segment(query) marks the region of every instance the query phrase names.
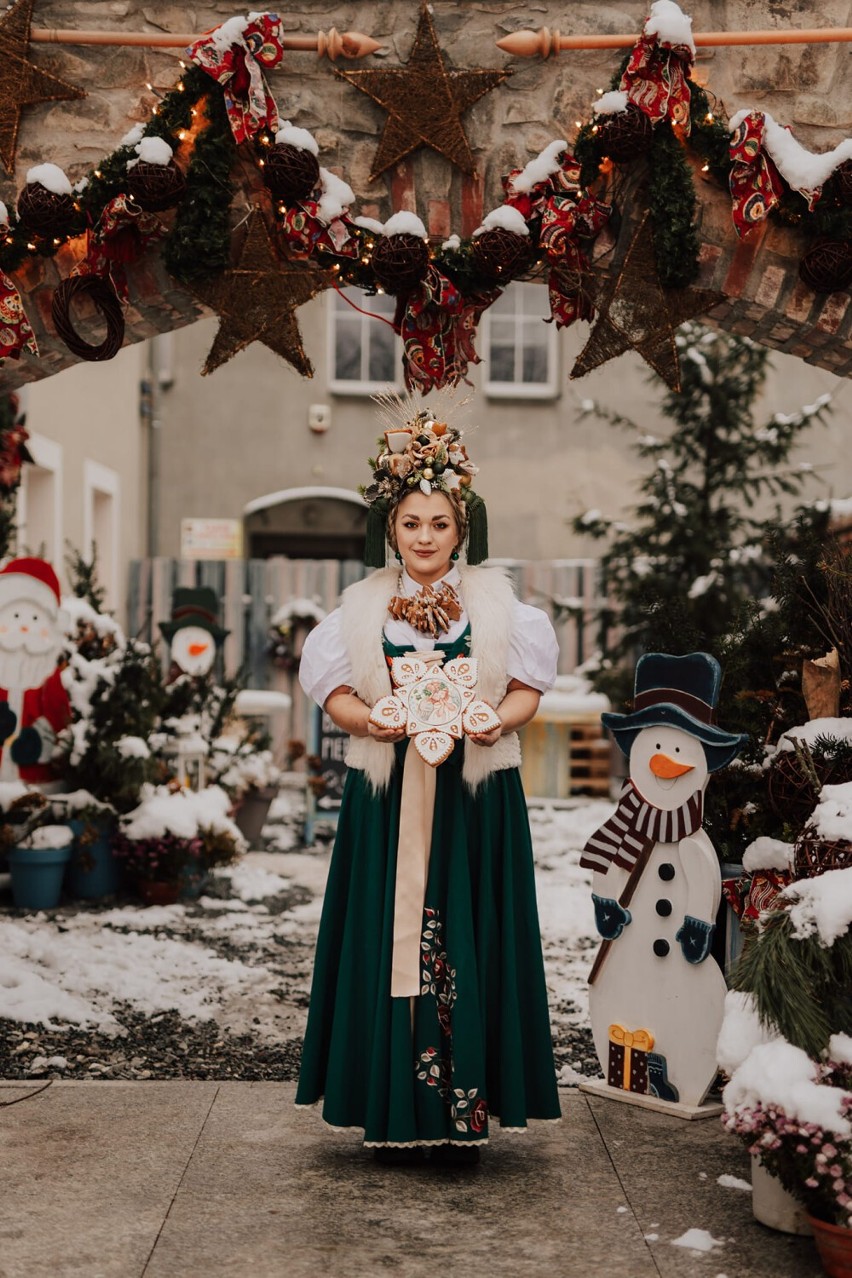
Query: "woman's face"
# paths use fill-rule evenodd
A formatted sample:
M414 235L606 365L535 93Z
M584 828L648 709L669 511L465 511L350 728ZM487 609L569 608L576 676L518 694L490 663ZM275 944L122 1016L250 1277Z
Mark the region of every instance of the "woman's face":
M460 539L460 532L453 506L447 495L435 491L427 495L418 490L407 495L399 504L394 521L394 532L398 549L409 575L419 584L431 584L449 572L452 554Z

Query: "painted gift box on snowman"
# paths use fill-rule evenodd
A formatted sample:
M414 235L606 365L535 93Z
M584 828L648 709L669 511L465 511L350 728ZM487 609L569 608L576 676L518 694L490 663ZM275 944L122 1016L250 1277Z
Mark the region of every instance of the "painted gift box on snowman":
M709 775L730 763L748 738L721 730L714 722L721 680L720 664L707 652L677 656L651 652L637 662L633 711L628 714L604 713L602 720L629 761L629 772L615 813L586 843L580 865L594 870L592 889L597 929L603 939L590 975L590 1014L595 1047L608 1084L588 1088L642 1103L668 1102L673 1111L695 1117L716 1075L716 1042L722 1019L726 989L724 977L710 950L721 893L721 873L714 847L702 827L704 793Z

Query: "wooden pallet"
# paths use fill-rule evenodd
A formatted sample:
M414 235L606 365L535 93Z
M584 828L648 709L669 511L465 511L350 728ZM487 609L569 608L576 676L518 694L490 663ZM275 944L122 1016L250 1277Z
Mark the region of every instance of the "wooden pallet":
M611 745L603 734L599 724L569 724L570 794L608 797L610 792L611 758Z

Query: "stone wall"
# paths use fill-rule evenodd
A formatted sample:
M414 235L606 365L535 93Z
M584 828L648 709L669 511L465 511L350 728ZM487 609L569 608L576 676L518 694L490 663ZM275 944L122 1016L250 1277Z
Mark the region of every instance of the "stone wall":
M270 81L282 115L316 134L323 163L353 185L361 212L384 220L395 208L417 209L433 234L469 233L500 199L500 174L527 161L556 136L570 140L600 88L606 88L621 55L616 50L567 52L546 61L510 59L494 46L497 38L518 28L548 26L574 32L638 32L648 10L645 0L604 7L589 0L569 5L501 0L458 3L435 0L432 12L447 61L455 67L512 67L512 77L468 111L464 124L477 160L478 176L468 179L441 157L424 149L373 184L368 173L385 113L334 74L331 63L311 53L289 53ZM844 376L852 369L852 322L846 293L818 298L797 281L799 246L794 232L769 225L748 244L736 243L726 193L700 180L703 285L722 289L729 299L713 315L719 323ZM157 99L153 89L168 90L179 76L178 51L34 43L30 55L40 64L89 91L86 100L25 107L19 138L17 176L3 179L0 196L10 205L30 165L51 160L63 167L74 182L111 151L132 123L146 120ZM813 150L827 150L852 130L852 83L848 74L850 44L718 48L701 52L695 70L729 115L748 105L769 111ZM53 28L202 32L240 11L229 4L147 4L132 0L107 0L103 3L46 0L36 6L35 26ZM287 30L357 29L382 41L384 62L393 65L407 60L418 9L414 0L332 4L303 2L283 19ZM852 25L850 0L775 2L770 9L751 0L700 0L690 8L694 31ZM69 249L53 260L36 262L17 275L42 349L41 359L8 363L0 376L6 388L56 372L75 360L51 333L50 301L53 288L74 262ZM131 271L131 305L127 315L128 341L193 322L203 309L149 257ZM357 65L379 65L378 55Z

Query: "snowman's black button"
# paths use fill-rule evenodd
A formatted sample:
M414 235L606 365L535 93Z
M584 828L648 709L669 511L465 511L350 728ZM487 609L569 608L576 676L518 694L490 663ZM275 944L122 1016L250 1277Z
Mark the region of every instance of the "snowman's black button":
M675 876L675 867L670 863L663 863L659 866L658 873L660 878L664 881L671 881Z
M670 947L668 942L663 939L656 939L653 944L653 951L656 956L660 957L664 957L669 953Z
M665 898L661 898L656 901L655 907L657 914L663 917L668 917L672 912L672 905L671 901Z

